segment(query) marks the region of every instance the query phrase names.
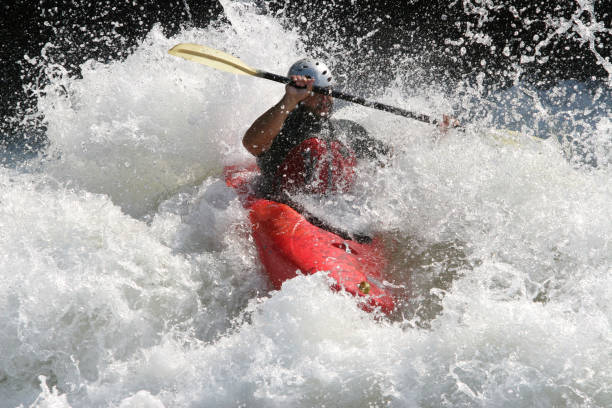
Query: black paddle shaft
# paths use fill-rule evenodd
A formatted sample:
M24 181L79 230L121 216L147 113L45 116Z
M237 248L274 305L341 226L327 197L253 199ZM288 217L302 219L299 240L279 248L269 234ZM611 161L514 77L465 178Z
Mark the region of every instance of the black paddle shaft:
M396 107L364 99L364 98L348 94L328 88L314 86L312 91L319 94L330 95L336 98L359 104L365 106L384 111L399 115L427 123L437 125L438 121L425 114L420 114L412 112ZM257 76L266 79L286 84L292 83L290 78L259 70Z

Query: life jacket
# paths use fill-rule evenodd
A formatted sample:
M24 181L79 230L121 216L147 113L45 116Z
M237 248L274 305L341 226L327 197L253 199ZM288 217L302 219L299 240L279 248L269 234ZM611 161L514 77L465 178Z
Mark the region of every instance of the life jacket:
M257 163L263 173L259 188L262 195L275 195L282 192L294 192L301 191L309 193L345 192L350 187L355 177L354 170L357 161L354 150L345 146L338 138L341 133L345 135L356 133L353 129L366 131L354 122L339 120L319 118L300 107L290 114L279 133L268 150L257 158Z
M353 151L336 140L325 140L313 137L304 141L290 151L276 173L277 183L281 191L290 193L301 192L315 194L322 194L336 192L345 192L349 190L355 180L355 168L357 160Z

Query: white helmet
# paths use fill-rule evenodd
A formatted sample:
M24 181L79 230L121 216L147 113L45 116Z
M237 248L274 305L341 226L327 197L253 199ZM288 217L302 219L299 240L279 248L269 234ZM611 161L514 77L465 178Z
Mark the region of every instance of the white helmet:
M314 86L321 87L330 87L333 83L333 78L330 69L322 62L307 58L305 58L294 63L290 68L287 75L289 76L296 75L306 76L315 79Z

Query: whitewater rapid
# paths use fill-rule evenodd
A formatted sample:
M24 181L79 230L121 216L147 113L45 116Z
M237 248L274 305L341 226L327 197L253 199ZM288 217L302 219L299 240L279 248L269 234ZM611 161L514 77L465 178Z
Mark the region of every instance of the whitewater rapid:
M281 74L307 51L302 38L273 17L241 3L224 4L227 21L205 28L186 28L170 39L157 26L126 59L108 63L87 62L77 78L58 65L43 65L51 82L39 91L38 110L44 117L49 146L41 156L13 167L0 169L0 407L129 407L414 406L612 406L612 194L610 92L604 83L595 97L585 90L590 84L561 83L553 92L527 98L519 85L493 99L454 98L434 89L407 89L407 75L398 66L398 76L377 95L380 101L438 117L454 109L468 130L441 135L431 127L385 113L340 103L337 116L358 121L374 136L393 146L394 156L384 168L361 163L358 188L341 201L327 200L309 203L332 220L381 234L389 244L391 264L386 279L399 300L397 312L389 319L363 312L350 296L329 291L325 273L290 280L274 292L261 270L245 210L221 178L224 165L251 161L240 140L250 123L282 97L282 86L268 81L223 73L166 54L178 42L198 43L232 53L252 66ZM548 140L540 141L527 136L515 142L495 139L492 128L530 112L535 119L549 118ZM557 139L566 134L588 142L589 158L571 156ZM469 123L469 110L486 103L497 106L490 115ZM565 93L576 105L560 107L544 99ZM346 216L358 207L360 220ZM526 125L522 133L538 134ZM562 119L571 126L555 127Z

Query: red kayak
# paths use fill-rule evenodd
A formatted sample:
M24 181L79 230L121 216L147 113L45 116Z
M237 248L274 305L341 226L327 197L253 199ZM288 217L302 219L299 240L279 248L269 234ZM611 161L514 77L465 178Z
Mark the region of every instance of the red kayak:
M312 225L303 216L288 205L255 197L249 183L259 174L256 165L246 166L227 166L224 170L224 175L227 185L235 189L240 196L245 207L250 210L249 214L254 240L262 263L266 272L275 288L279 289L285 280L293 278L299 274L313 274L319 271L328 271L330 277L333 281L332 290L345 290L353 295L364 298L363 308L368 311L378 308L388 315L394 309L393 297L381 287L382 273L387 263L381 243L377 238L370 243L364 244L342 238L333 233Z

